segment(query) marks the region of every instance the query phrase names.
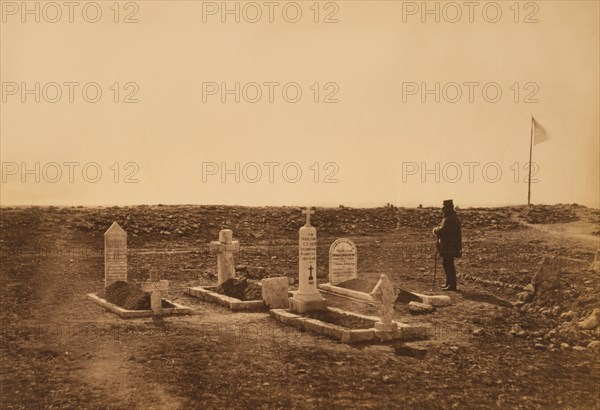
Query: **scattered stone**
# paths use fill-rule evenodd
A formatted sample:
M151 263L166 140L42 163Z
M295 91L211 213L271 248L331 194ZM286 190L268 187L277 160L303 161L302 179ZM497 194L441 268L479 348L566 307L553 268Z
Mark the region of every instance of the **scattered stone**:
M535 294L535 290L532 284L530 283L524 287L524 291L532 295Z
M409 311L414 314L425 314L430 313L434 311L434 307L431 305L423 303L413 301L409 302L408 307Z
M579 321L579 326L581 329L588 330L592 330L597 328L600 324L600 309L596 307L593 311L587 318L580 322Z
M514 336L521 337L525 336L526 334L525 330L518 324L514 324L509 332L510 334Z
M579 219L574 209L577 206L568 204L559 204L557 205L534 205L527 207L524 211L526 222L534 224L548 224L569 222L574 221Z
M518 301L522 303L522 304L527 303L529 303L533 301L534 295L531 293L525 291L517 294Z
M600 353L600 341L595 340L595 341L590 342L587 347L587 348L595 353Z
M542 264L531 280L531 284L535 290L536 295L537 294L551 290L560 288L560 268L555 257L546 257L542 263Z
M570 320L574 319L575 317L575 313L571 310L569 310L569 311L561 313L560 316L561 319Z
M586 349L586 347L582 346L573 346L572 350L573 349L575 351L585 351Z

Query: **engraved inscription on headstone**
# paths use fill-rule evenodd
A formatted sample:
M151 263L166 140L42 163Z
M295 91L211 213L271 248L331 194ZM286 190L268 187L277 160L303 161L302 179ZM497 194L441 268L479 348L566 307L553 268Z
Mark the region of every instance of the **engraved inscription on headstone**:
M297 313L303 313L315 310L324 310L327 305L326 301L317 289L317 229L310 224L310 216L315 212L308 208L303 213L306 217L306 224L299 229L299 283L298 290L290 300L290 311Z
M121 228L117 222L114 222L104 235L105 278L105 288L117 281L127 281L127 233Z
M357 277L357 248L353 241L346 238L342 238L335 241L331 246L329 252L329 281L332 286L340 283Z
M301 227L299 231L299 293L304 294L309 294L318 292L317 287L317 237L316 228L312 227L310 223L310 216L315 213L309 208L302 213L306 216L306 222L305 226Z

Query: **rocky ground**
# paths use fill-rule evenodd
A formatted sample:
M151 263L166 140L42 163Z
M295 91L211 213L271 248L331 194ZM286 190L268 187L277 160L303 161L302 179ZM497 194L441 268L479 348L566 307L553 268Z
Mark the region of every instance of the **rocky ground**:
M576 205L462 209L464 252L458 263L459 291L450 293L454 304L427 315L411 316L405 304L396 304L395 320L426 323L429 328L428 341L349 346L281 325L264 313L237 313L184 295L186 286L215 285L216 257L209 251L207 243L217 239L220 228L231 228L242 249L235 259L238 276L253 279L274 276L297 277L297 230L304 222L299 208L292 207L152 206L97 208L1 208L0 345L0 408L161 408L174 409L203 408L402 408L406 409L537 408L591 409L600 406L599 276L589 268L598 247L600 211ZM432 227L440 221L439 208L402 208L355 209L342 207L317 210L312 220L318 231L318 280L326 280L328 245L343 235L357 243L360 278L373 280L386 272L397 287L426 293L432 286L434 263ZM147 280L155 270L171 283L167 298L194 308L194 316L124 320L85 299L85 294L103 289L103 232L116 220L128 233L130 281ZM377 314L372 306L328 295L330 305L368 314ZM438 290L443 275L438 261ZM550 268L537 272L545 259Z

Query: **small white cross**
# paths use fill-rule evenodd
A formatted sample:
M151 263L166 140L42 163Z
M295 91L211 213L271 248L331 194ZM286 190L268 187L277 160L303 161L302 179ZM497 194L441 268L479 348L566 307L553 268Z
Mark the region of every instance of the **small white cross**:
M151 293L151 308L154 315L162 315L162 292L168 290L168 281L164 280L160 280L160 275L156 272L151 272L150 281L141 283L142 290Z

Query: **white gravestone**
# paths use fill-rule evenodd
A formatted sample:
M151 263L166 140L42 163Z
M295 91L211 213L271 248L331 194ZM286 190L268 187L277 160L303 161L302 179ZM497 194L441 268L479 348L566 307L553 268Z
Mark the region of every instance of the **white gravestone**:
M123 281L127 282L127 233L121 228L117 222L114 222L104 234L105 286L106 287L117 281Z
M335 241L331 246L329 252L329 282L332 286L357 277L357 248L353 241L346 238L342 238Z
M168 290L168 281L164 280L160 280L158 273L151 273L150 282L143 282L141 285L142 290L146 292L151 292L151 308L154 315L162 315L162 292Z
M392 320L392 317L396 295L392 284L387 275L382 274L378 282L371 293L372 297L379 304L380 322L375 322L375 329L383 331L390 332L396 329L396 327Z
M314 310L321 310L326 308L326 301L321 295L317 288L317 235L316 228L310 225L310 216L315 213L309 208L302 213L306 216L306 224L299 229L299 289L290 301L290 309L295 312L302 313Z
M233 254L239 252L239 241L233 241L233 232L229 229L220 230L219 237L219 241L214 241L209 244L210 250L218 254L217 258L218 286L230 279L235 278L235 271Z

